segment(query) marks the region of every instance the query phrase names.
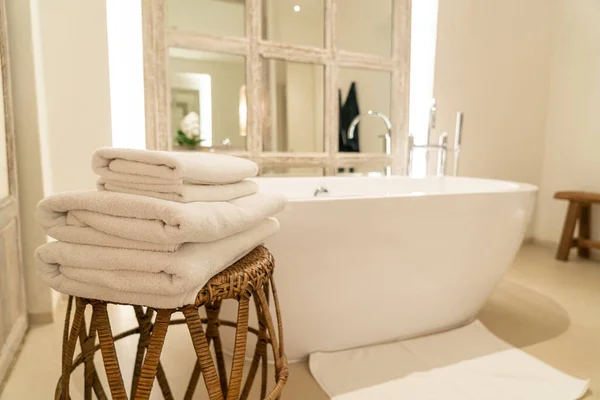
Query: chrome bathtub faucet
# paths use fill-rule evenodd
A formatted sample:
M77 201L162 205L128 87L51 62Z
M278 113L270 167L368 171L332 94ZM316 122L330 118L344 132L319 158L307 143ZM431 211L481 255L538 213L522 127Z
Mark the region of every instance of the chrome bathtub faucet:
M329 194L329 190L327 188L320 186L319 187L318 186L314 192L313 197L317 197L322 194Z
M457 112L456 117L456 122L454 140L454 147L450 148L448 144L448 134L445 132L440 135L438 139L438 144L430 144L429 139L432 129L435 125L435 114L437 109L435 105L431 108L430 119L430 124L428 128L428 141L422 145L416 145L414 142L414 136L409 135L407 149L408 153L406 169L407 175L411 174L413 159L413 149L437 150L438 154L436 176L446 176L447 152L454 152L453 169L453 176L458 176L458 165L460 153L460 149L462 140L462 128L464 115L463 112ZM427 166L428 154L426 153L426 164Z
M368 110L366 114L360 114L355 117L351 122L350 126L349 126L347 135L349 139L353 139L355 131L361 117L368 116L373 116L381 119L385 123L386 129L383 135L379 135L378 137L383 139L383 149L385 155L391 155L391 134L392 124L389 118L383 113L371 110ZM391 166L386 166L383 172L385 176L391 176Z

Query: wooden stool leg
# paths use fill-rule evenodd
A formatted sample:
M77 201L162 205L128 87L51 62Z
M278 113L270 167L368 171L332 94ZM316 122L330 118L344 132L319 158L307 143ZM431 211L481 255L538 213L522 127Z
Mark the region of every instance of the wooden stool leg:
M565 219L561 239L556 256L557 259L563 261L568 261L569 253L573 243L574 234L575 228L579 214L580 204L573 201L569 203L568 211Z
M581 204L580 208L579 225L579 238L589 240L591 237L591 204ZM590 249L587 247L582 247L578 244L578 255L583 258L588 259L590 256Z

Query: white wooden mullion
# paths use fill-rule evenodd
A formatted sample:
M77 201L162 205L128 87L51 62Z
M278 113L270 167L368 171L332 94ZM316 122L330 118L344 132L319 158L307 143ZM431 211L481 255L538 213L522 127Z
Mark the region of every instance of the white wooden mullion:
M165 0L143 0L142 5L143 59L144 68L145 106L146 147L150 149L158 149L169 150L171 146L168 123L170 114L167 69L167 56L168 48L166 44L166 5Z
M249 40L249 53L246 59L246 72L247 108L248 112L247 121L247 149L253 159L258 159L263 150L263 144L262 119L263 111L261 99L262 99L262 75L263 67L258 44L261 39L262 33L262 0L247 0L246 5L246 34Z
M328 156L329 163L324 171L325 175L335 175L335 158L338 151L338 131L339 121L338 98L338 87L337 83L339 70L336 61L337 50L336 25L337 0L325 0L325 40L326 50L328 54L328 61L325 66L324 83L324 87L325 91L324 96L325 111L324 118L324 151Z
M248 38L243 38L228 36L223 36L209 35L187 30L168 29L168 46L174 48L182 48L194 50L199 50L240 55L246 55L250 53L249 46L250 42Z
M308 46L291 45L262 40L258 44L259 53L266 58L284 60L294 62L300 62L318 64L325 64L329 58L326 50L325 49Z
M394 0L393 6L392 43L392 60L394 64L394 69L392 73L391 108L391 117L392 127L391 137L392 173L404 175L408 173L406 169L408 157L408 123L409 117L410 57L411 35L411 0Z

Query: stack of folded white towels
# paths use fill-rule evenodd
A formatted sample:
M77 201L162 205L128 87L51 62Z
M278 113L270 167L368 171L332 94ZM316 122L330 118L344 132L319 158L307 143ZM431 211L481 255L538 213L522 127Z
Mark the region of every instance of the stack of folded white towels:
M92 168L99 176L98 191L67 192L47 197L38 204L38 218L47 235L58 240L37 248L35 258L43 279L57 291L81 297L162 308L173 308L193 303L198 292L210 278L244 256L279 229L278 221L272 217L285 207L285 198L276 195L260 193L256 183L247 179L257 175L257 165L251 161L224 155L205 153L181 153L111 148L100 148L93 155Z

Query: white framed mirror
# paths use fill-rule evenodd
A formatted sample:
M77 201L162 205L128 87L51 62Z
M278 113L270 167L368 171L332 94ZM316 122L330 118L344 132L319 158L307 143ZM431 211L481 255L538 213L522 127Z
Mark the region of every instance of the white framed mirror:
M223 152L249 158L273 171L315 167L326 175L335 175L347 170L367 170L372 165L381 165L398 173L404 173L408 127L408 90L410 62L411 0L377 0L377 7L363 7L362 2L350 12L344 0L298 0L291 3L272 0L143 0L144 61L147 147L162 150ZM354 125L350 136L359 144L350 152L346 145L352 121ZM356 24L356 10L363 9L365 24ZM192 123L190 132L181 131L182 123ZM211 22L201 23L208 15L212 17Z

